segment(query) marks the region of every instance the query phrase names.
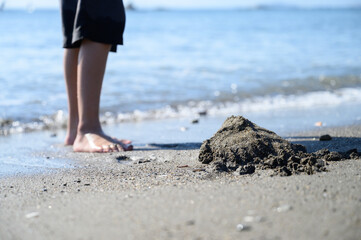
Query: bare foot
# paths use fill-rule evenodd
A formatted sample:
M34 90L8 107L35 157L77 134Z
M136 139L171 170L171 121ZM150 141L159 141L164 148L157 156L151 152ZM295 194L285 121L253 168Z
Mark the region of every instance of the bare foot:
M77 129L72 128L68 128L64 143L65 146L69 146L73 145L77 136ZM129 145L133 142L132 141L124 139L120 139L113 137L108 136L102 132L97 135L99 135L107 140L116 144L125 145Z
M129 151L133 150L133 146L122 142L121 140L116 140L107 136L102 133L92 133L80 134L78 133L73 145L73 150L76 152L110 152ZM122 140L125 142L131 142L128 140Z

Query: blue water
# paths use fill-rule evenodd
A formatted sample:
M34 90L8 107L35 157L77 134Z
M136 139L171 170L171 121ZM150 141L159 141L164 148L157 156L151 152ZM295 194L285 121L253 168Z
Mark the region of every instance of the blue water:
M179 141L199 141L212 135L226 117L232 114L246 116L257 123L281 134L312 128L317 120L328 126L335 126L361 122L361 9L280 9L260 10L192 11L146 11L128 12L124 46L118 48L118 53L110 55L103 89L101 107L102 120L114 132L119 128L138 143ZM67 115L65 89L62 70L62 38L59 12L55 10L45 10L32 12L8 10L0 13L0 135L48 129L58 130L64 128ZM207 111L207 117L201 119L200 124L195 127L189 121L199 117L199 112ZM131 131L127 131L115 123L129 124ZM7 141L2 141L3 148ZM150 128L157 131L146 131Z

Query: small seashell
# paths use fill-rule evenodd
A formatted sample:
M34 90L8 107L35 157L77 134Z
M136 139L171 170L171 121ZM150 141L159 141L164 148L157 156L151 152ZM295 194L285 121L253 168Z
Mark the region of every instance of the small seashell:
M236 228L238 229L236 230L241 232L242 231L247 231L251 229L251 227L247 225L241 224L237 224Z
M280 213L283 212L289 211L292 210L292 206L288 205L283 205L278 207L277 206L276 211Z
M41 214L38 212L32 212L27 214L24 216L28 219L37 217Z

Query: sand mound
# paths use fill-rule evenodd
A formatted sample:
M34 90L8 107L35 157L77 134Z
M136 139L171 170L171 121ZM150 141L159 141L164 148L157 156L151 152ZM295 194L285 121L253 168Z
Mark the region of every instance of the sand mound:
M222 126L214 136L208 140L204 141L201 147L198 160L204 164L208 164L213 171L220 172L225 171L227 172L234 171L240 174L250 174L254 173L256 169L274 169L276 173L283 176L287 176L304 172L311 175L315 172L326 171L327 161L338 161L345 158L358 157L357 152L349 152L346 154L331 152L325 149L314 153L307 153L306 149L303 145L293 144L282 138L273 132L260 127L248 120L240 116L232 116L225 121Z

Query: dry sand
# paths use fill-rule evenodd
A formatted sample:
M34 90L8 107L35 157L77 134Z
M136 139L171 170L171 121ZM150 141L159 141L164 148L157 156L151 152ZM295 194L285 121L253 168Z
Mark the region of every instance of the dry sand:
M272 176L272 171L256 171L254 175L239 176L225 173L219 174L203 171L203 166L197 160L200 143L163 147L138 147L134 152L111 154L73 154L70 148L59 147L59 151L45 152L41 156L69 158L74 160L74 168L28 176L5 177L0 179L0 239L191 239L361 239L361 160L351 160L332 163L327 167L329 171L312 175L295 175L288 177ZM305 145L309 151L315 151L325 147L342 152L356 147L361 152L361 126L352 126L332 129L323 129L318 132L296 134L287 139ZM318 142L318 136L326 132L334 137L332 141ZM133 161L123 160L131 157Z

